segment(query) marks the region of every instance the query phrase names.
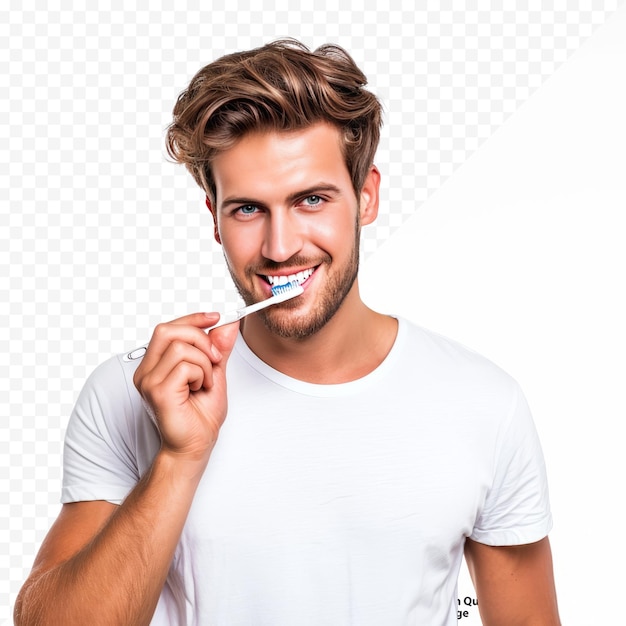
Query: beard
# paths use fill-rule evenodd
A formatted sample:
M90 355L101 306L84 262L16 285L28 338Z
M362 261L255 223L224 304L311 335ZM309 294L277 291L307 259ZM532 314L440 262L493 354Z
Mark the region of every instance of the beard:
M317 333L329 322L339 309L352 288L358 275L359 259L360 225L358 219L349 257L343 268L335 268L334 272L328 272L325 283L319 291L314 309L308 313L298 314L297 309L299 305L297 297L269 307L256 313L270 332L282 338L303 340ZM325 266L330 269L332 265L332 258L327 254L323 259L314 261L296 255L284 263L265 262L262 267L250 267L245 271L250 283L259 274L271 274L285 267L304 267ZM259 296L246 287L236 275L226 259L227 265L235 286L247 306L259 300Z

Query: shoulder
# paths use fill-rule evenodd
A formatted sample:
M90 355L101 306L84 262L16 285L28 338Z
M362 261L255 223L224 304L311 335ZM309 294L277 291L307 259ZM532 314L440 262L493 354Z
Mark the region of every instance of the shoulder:
M125 362L121 356L114 356L105 360L94 369L86 381L72 411L65 433L62 502L101 500L120 503L149 465L159 443L158 433L145 410L140 396L131 381L138 363Z
M110 356L96 366L87 379L87 383L96 386L114 386L132 380L134 373L141 361L140 359L134 360L129 360L126 354L121 354Z
M92 427L103 433L118 429L124 423L127 429L129 423L145 412L141 399L133 384L133 375L140 361L130 361L124 360L123 355L115 355L101 362L91 373L86 380L75 404L70 425L87 422L91 423Z
M487 390L501 390L510 396L519 392L517 382L505 371L491 360L472 349L455 340L401 318L398 339L400 343L399 347L406 366L421 377L448 387L453 385L459 388L471 388Z
M88 377L83 388L83 393L102 394L120 399L135 395L133 380L134 373L141 361L139 360L130 361L126 359L126 355L114 355L101 362L91 373Z

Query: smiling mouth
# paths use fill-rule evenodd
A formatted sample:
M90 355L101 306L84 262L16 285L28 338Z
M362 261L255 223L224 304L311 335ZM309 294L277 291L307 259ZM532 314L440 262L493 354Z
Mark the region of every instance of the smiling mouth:
M286 275L263 275L263 277L269 285L273 287L275 286L284 285L290 282L296 282L300 285L302 284L315 272L316 268L314 267L292 274Z

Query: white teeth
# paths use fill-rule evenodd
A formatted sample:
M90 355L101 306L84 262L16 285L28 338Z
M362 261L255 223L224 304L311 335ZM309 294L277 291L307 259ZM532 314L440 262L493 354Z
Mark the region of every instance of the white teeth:
M314 268L309 268L309 269L301 271L296 274L277 276L266 276L268 283L273 286L286 284L290 282L296 282L299 284L301 284L309 278L314 272Z

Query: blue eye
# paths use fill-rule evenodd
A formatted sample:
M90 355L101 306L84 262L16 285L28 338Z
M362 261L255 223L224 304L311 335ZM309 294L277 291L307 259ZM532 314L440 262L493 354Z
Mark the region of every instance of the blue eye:
M305 203L309 206L315 206L319 205L323 201L321 197L316 195L312 195L305 198Z
M254 214L257 210L257 207L253 205L246 205L239 207L238 211L242 214L245 215L250 215Z

